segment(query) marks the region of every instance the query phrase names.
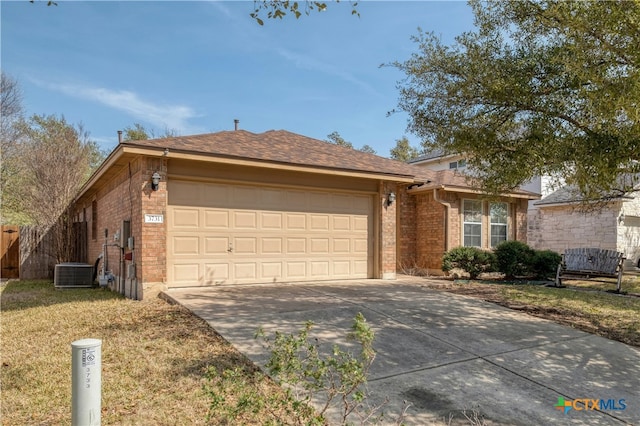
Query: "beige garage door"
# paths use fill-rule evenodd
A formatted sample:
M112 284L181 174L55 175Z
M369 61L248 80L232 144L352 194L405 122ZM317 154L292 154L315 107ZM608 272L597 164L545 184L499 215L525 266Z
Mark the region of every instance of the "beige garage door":
M205 285L362 278L371 278L373 273L373 195L359 193L347 193L260 187L215 183L192 182L168 180L168 245L167 249L168 283L170 287Z

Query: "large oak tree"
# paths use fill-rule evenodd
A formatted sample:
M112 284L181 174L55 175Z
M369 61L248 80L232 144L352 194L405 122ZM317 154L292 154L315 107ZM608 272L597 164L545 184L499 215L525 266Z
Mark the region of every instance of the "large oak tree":
M397 84L400 91L399 108L410 114L409 129L424 139L426 149L441 148L447 153L464 153L484 188L493 193L512 189L538 175L552 175L578 187L587 200L600 199L603 195L614 196L629 191L636 181L620 177L640 173L640 1L567 1L501 0L487 2L471 1L477 29L459 35L454 44L446 45L434 34L420 31L415 40L419 50L407 60L393 64L407 76Z

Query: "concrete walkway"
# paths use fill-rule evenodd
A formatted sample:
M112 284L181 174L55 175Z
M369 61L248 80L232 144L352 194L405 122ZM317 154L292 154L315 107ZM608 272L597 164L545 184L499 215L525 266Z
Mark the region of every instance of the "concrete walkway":
M385 411L391 418L401 412L404 401L410 402L404 424L421 425L448 423L453 415L452 424L469 424L461 412L481 413L488 424L528 425L553 425L576 424L601 425L640 424L640 351L636 348L472 298L428 289L420 286L421 279L409 278L393 281L371 280L179 289L167 291L165 295L183 305L202 318L238 349L262 367L269 356L253 335L262 326L269 335L272 331L297 332L308 319L314 322L314 335L328 345L343 343L357 313L361 311L376 333L375 347L377 354L369 379L370 402L379 402L389 398ZM559 397L575 403L567 413L555 408ZM604 400L604 411L591 410L592 400ZM586 405L576 399L590 399Z

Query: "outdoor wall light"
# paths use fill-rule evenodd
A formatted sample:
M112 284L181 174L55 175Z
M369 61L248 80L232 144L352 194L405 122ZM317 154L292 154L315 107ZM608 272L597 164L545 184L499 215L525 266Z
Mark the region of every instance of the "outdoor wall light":
M624 213L622 213L618 218L618 223L620 224L624 223L625 217Z
M387 197L387 200L386 205L388 206L392 205L396 198L396 194L394 192L390 192Z
M151 180L151 188L153 191L157 191L159 189L159 185L161 178L160 174L157 172L156 172L152 175Z

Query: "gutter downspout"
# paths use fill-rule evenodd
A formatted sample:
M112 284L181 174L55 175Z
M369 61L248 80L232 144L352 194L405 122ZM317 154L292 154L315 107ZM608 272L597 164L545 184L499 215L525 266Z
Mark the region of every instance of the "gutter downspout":
M449 237L449 232L448 228L449 222L449 212L452 204L446 202L438 197L438 188L434 188L433 192L434 200L441 204L445 207L445 227L444 231L445 237L445 252L448 252L450 248ZM441 189L444 189L444 186L441 186Z

